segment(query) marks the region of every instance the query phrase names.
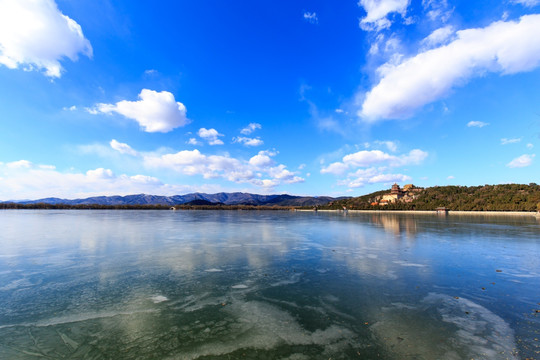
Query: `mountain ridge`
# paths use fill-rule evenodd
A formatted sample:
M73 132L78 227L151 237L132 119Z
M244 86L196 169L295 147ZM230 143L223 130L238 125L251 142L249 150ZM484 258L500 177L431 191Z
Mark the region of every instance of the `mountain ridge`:
M110 206L133 205L165 205L169 206L185 204L196 201L202 201L210 203L230 205L251 205L260 206L264 205L291 206L316 206L325 205L333 201L346 198L347 197L311 196L298 196L286 194L279 194L265 195L237 192L229 193L225 192L211 194L203 193L192 193L181 195L163 196L159 195L143 194L102 196L74 199L65 199L54 197L44 198L35 200L5 201L0 203L14 203L26 205L41 204L39 203L54 205L62 204L67 205L106 205Z

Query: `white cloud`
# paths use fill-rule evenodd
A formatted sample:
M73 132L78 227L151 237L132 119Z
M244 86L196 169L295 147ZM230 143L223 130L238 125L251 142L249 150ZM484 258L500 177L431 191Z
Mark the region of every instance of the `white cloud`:
M531 165L534 157L535 157L535 154L530 155L528 154L524 154L514 159L509 163L505 166L512 168L519 168L526 167Z
M400 182L412 180L409 176L401 174L388 173L388 169L394 167L401 167L409 165L417 165L422 163L427 158L428 153L418 149L414 149L408 153L397 156L386 153L379 150L364 150L343 156L342 161L333 163L321 169L321 174L326 174L343 175L348 172L345 178L338 181L338 185L345 185L349 187L360 187L368 184L379 183Z
M76 111L77 109L78 108L74 105L70 107L63 107L63 110L66 111Z
M501 144L504 145L516 143L520 142L523 139L521 138L509 138L511 139L505 138L501 138Z
M274 161L270 158L276 154L272 153L271 153L267 151L261 151L256 155L249 159L249 164L257 168L264 168L270 166L274 164Z
M467 127L477 127L481 128L485 126L489 125L489 123L487 123L480 121L471 121L467 123Z
M143 89L138 96L140 100L136 101L129 101L125 100L112 104L99 104L93 109L86 109L90 114L105 113L109 114L115 112L138 122L145 132L160 132L165 133L171 131L176 128L186 125L189 121L186 116L186 108L181 102L176 102L173 94L166 91L158 92L151 90Z
M332 163L326 167L321 169L321 173L324 174L330 173L329 174L339 175L343 174L349 169L349 165L345 164L341 162L336 162Z
M529 143L525 146L529 149L531 149L535 146L531 143Z
M220 136L225 136L222 134L218 133L218 131L212 128L211 129L201 128L200 128L198 132L199 137L203 138L205 140L211 145L224 145L223 141L218 138Z
M149 168L161 168L170 169L179 173L190 176L199 175L206 179L213 179L220 178L237 183L249 183L258 186L269 188L284 183L290 184L304 181L304 179L296 175L296 173L290 171L282 164L276 165L272 157L276 155L276 152L262 151L248 160L236 159L227 154L223 155L205 155L196 149L194 150L184 150L176 153L164 154L159 156L153 155L148 155L144 157L145 165ZM266 179L262 178L265 175Z
M424 49L430 49L438 46L443 45L448 41L455 32L454 28L451 26L445 26L434 31L427 37L420 42Z
M540 4L540 0L511 0L511 2L516 4L520 4L527 7L533 7Z
M391 155L378 150L363 150L343 157L343 163L350 167L366 167L378 164L384 164L395 167L409 165L416 165L421 163L428 155L428 153L418 149L413 149L408 154L404 154L400 156Z
M48 197L56 197L72 199L94 196L117 195L126 195L142 193L160 195L172 195L198 191L218 190L214 187L204 186L189 186L169 184L165 184L155 177L139 174L131 176L124 174L117 175L112 170L101 168L89 170L85 172L58 172L53 165L34 164L26 160L21 160L12 163L4 164L0 163L0 175L2 182L0 189L0 200L37 199ZM9 164L27 164L24 166L9 166Z
M409 176L401 174L383 173L381 169L373 168L359 169L353 173L349 174L347 178L342 180L338 181L338 185L345 186L351 188L355 188L362 187L369 184L382 183L387 183L404 182L412 180Z
M190 138L187 142L187 144L194 145L201 145L202 143L196 140L198 139L195 138Z
M262 127L262 125L258 123L251 123L240 131L242 135L248 135L255 131L255 130L263 128Z
M30 168L34 165L29 161L25 160L21 160L17 161L11 162L5 164L6 167L14 169L23 168Z
M114 173L110 169L98 168L94 170L89 170L86 172L86 176L91 179L111 179L115 177Z
M439 22L445 23L449 20L455 8L450 8L447 0L422 0L422 4L425 11L428 19L434 22L441 23Z
M316 24L318 23L318 18L316 13L314 12L304 12L303 17L305 20L309 22L309 23Z
M96 115L100 113L100 111L96 108L90 108L86 107L83 109L87 112L92 115Z
M451 175L447 177L448 180L452 180L455 179L455 176Z
M0 63L14 70L20 66L27 70L44 70L47 77L60 78L63 69L60 63L65 57L76 62L79 53L92 58L92 48L90 43L84 36L80 25L72 19L61 13L53 0L42 0L38 1L28 0L0 0Z
M127 144L118 142L117 140L113 139L112 139L110 143L111 148L123 154L126 154L134 156L138 156L138 152L133 149Z
M395 142L391 141L381 141L377 140L374 142L378 145L383 145L387 147L389 151L396 152L397 150L397 145Z
M378 31L390 27L391 25L388 15L392 13L399 13L403 17L405 17L407 8L409 4L409 0L360 0L358 5L363 7L366 12L366 17L362 18L360 22L360 26L363 30L370 31Z
M367 122L373 122L382 119L398 119L410 117L420 108L443 97L454 87L466 83L470 78L481 75L486 72L492 72L504 74L513 74L532 70L540 65L540 37L530 35L540 33L540 14L522 16L519 21L497 21L486 27L457 31L455 40L446 45L420 53L403 61L397 65L387 64L382 65L381 79L375 87L364 96L358 93L357 102L362 102L358 115Z
M234 139L233 137L233 142L237 143L241 143L245 145L246 146L258 146L263 145L264 142L258 137L257 138L239 137L235 137Z

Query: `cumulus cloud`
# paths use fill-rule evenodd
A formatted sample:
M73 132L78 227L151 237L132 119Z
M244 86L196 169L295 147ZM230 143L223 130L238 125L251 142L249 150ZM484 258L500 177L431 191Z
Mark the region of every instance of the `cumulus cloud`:
M63 69L60 63L65 57L73 61L77 61L79 53L92 58L92 48L90 43L84 36L80 25L72 19L61 13L53 0L18 0L14 1L0 0L0 63L14 70L20 66L27 70L43 70L47 76L54 78L60 78Z
M342 161L332 163L320 170L321 174L331 174L339 176L347 174L345 178L338 181L338 185L345 185L351 187L360 187L368 184L379 183L400 182L412 180L409 176L401 174L389 173L388 170L394 167L401 167L409 165L419 165L427 158L428 153L418 149L414 149L408 153L400 155L392 155L379 150L364 150L343 156Z
M455 39L446 45L422 52L397 64L384 64L379 68L380 82L366 94L358 94L357 103L362 105L357 114L368 123L383 119L403 119L411 116L420 108L443 97L454 87L466 83L470 78L491 72L507 75L532 70L540 65L540 37L530 35L540 33L540 14L522 16L518 21L497 21L484 28L478 28L456 31Z
M485 126L489 125L489 123L487 123L480 121L471 121L467 123L467 127L477 127L481 128Z
M351 154L349 154L343 157L343 163L349 167L365 167L379 164L383 164L395 167L420 164L428 155L428 153L418 149L415 149L406 154L398 156L385 153L379 150L364 150Z
M148 155L144 157L145 165L150 168L163 168L172 170L188 176L199 175L206 179L215 179L220 178L237 183L249 183L258 186L270 188L284 183L289 184L301 182L305 181L294 172L289 171L284 164L276 165L272 157L276 155L276 152L262 151L248 160L237 159L227 154L223 155L205 155L196 149L194 150L185 150L174 153L159 155Z
M520 142L523 139L521 138L509 138L511 139L505 138L501 138L501 144L504 145L516 143Z
M403 182L412 180L409 176L401 174L383 173L378 169L373 167L371 168L363 169L359 169L353 173L349 174L349 176L345 179L338 181L338 185L345 186L352 188L357 188L362 187L366 185L378 183L388 183Z
M136 101L131 101L123 100L114 104L99 104L93 109L87 109L91 114L106 113L104 114L117 113L138 122L145 132L160 132L164 133L169 132L178 127L186 125L189 121L186 116L186 108L181 102L176 102L173 94L166 91L158 92L151 90L143 89L138 96L140 100Z
M518 168L527 167L531 165L535 156L535 154L524 154L514 159L506 165L507 167L512 168Z
M234 139L233 137L233 142L238 143L240 143L246 146L258 146L263 145L264 142L258 137L257 138L239 137L235 137Z
M316 13L314 12L304 12L303 17L305 20L312 24L317 24L318 22L318 18Z
M262 127L262 125L258 123L250 123L249 125L244 128L239 132L244 135L248 135L255 131L255 130L263 128Z
M38 199L46 197L81 198L93 196L116 195L125 195L141 193L160 195L174 195L188 192L210 190L214 188L165 184L155 177L139 174L131 176L124 174L117 175L112 170L103 168L92 169L85 172L58 172L53 165L35 164L27 160L21 160L9 163L0 163L0 175L2 182L0 189L0 200Z
M134 156L138 156L138 152L133 149L127 144L118 142L117 140L113 139L110 142L110 144L111 148L123 154L126 154Z
M261 151L256 155L249 159L249 164L255 167L256 168L264 168L270 166L274 164L274 160L270 157L275 156L275 153L274 153L267 151Z
M531 149L535 146L531 143L529 143L525 146L529 149Z
M379 31L391 26L391 22L388 18L388 15L392 13L399 13L403 17L405 17L407 8L409 4L410 0L360 0L358 4L363 7L366 12L366 16L360 20L360 27L366 31Z
M225 135L218 133L218 131L212 128L211 129L201 128L200 128L198 132L199 137L200 137L205 140L211 145L224 145L223 141L218 138L218 137L223 136Z

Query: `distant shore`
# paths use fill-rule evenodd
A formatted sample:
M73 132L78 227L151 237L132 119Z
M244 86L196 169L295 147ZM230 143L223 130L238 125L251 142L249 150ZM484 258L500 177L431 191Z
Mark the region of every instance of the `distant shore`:
M456 211L448 210L447 214L448 216L465 215L473 215L496 216L531 216L540 217L540 213L536 212L512 211ZM439 215L444 216L444 214L438 214L436 210L347 210L348 213L383 214L406 214L429 215ZM318 209L317 212L344 212L344 210ZM297 209L296 211L309 211L313 212L313 209Z

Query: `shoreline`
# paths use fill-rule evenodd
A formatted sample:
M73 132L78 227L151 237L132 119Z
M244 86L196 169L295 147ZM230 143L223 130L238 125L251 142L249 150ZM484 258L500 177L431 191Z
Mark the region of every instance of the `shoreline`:
M445 214L440 214L435 210L345 210L349 213L381 214L406 214L429 215L445 216L468 215L473 215L478 216L482 215L489 216L530 216L540 218L540 212L508 211L454 211L450 210ZM318 209L317 212L332 212L341 213L346 212L342 210ZM311 209L297 209L294 211L311 212L315 211Z

